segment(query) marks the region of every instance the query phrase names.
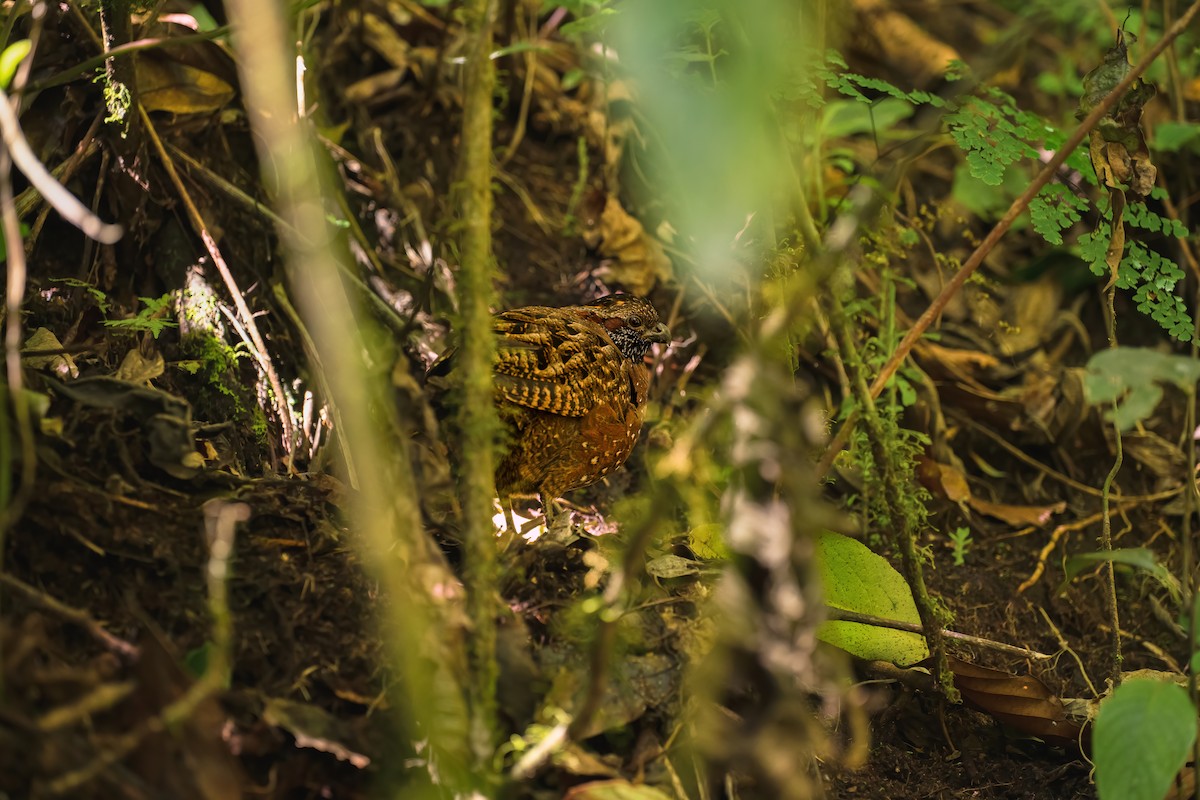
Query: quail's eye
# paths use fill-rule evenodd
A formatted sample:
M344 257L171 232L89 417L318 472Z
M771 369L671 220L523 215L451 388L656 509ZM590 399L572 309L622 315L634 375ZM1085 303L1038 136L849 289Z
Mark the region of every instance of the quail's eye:
M642 326L642 320L640 316L636 315L632 315L627 319L627 323L632 327L636 328Z

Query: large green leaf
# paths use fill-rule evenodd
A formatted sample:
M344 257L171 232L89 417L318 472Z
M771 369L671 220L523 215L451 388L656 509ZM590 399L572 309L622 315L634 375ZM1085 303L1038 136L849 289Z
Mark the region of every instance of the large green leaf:
M1123 431L1150 416L1163 396L1162 384L1172 384L1186 390L1200 380L1200 362L1184 356L1169 354L1146 348L1118 347L1099 352L1089 360L1084 381L1085 396L1090 404L1118 404L1108 415Z
M1185 762L1196 737L1197 715L1184 689L1172 683L1140 679L1123 683L1100 708L1093 737L1093 756L1096 767L1096 783L1100 800L1161 800Z
M823 532L818 539L816 561L825 592L825 602L831 607L903 622L920 624L918 612L910 590L904 578L883 558L872 552L859 541L831 532ZM818 629L818 638L863 659L888 661L903 666L924 660L929 654L923 635L844 620L830 620Z

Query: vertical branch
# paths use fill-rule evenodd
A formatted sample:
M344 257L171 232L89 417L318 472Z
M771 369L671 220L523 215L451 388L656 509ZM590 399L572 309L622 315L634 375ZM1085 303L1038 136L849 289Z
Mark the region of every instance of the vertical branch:
M498 427L493 401L492 366L494 351L491 314L492 282L491 220L492 216L492 127L495 74L491 59L493 3L489 0L471 0L466 5L468 39L465 75L461 173L462 234L461 239L461 271L463 336L459 358L464 382L460 417L462 460L462 497L469 612L473 628L470 645L471 673L470 687L472 748L478 764L491 760L495 735L497 664L495 654L495 618L496 550L491 519L494 490L494 444Z
M438 619L426 583L439 564L423 529L406 438L386 436L389 419L380 419L393 404L377 374L368 371L364 358L370 338L359 329L370 321L356 319L338 272L350 261L346 245L336 239L326 211L329 171L309 125L297 118L295 50L281 3L256 0L226 0L225 6L235 31L240 79L265 186L283 223L277 227L289 281L303 310L331 387L359 484L353 507L354 543L382 591L378 614L384 651L404 694L394 702L411 739L428 741L428 759L444 787L463 795L473 781L468 764L460 655L452 624ZM408 785L396 797L434 796L439 790L422 793Z
M924 580L922 563L916 542L919 533L910 514L905 511L915 502L904 496L908 482L898 469L897 452L887 443L895 441L895 434L889 431L875 403L874 394L868 384L862 357L854 341L847 313L835 285L830 293L832 305L831 321L835 330L868 439L872 458L890 521L890 533L900 552L902 571L913 594L926 640L933 659L935 676L946 698L956 703L960 700L948 664L942 626Z
M1114 689L1120 685L1122 657L1119 617L1119 609L1116 593L1114 563L1111 557L1105 559L1103 567L1103 586L1105 594L1105 608L1111 629L1109 675ZM1102 527L1099 543L1102 551L1110 556L1113 548L1111 526L1111 513L1110 502L1112 485L1123 463L1122 433L1114 415L1113 428L1115 439L1115 455L1113 463L1102 486ZM1106 317L1109 347L1114 349L1118 346L1115 324L1115 281L1110 281L1106 294ZM1117 406L1114 400L1113 408L1114 414ZM1114 227L1116 214L1114 210Z

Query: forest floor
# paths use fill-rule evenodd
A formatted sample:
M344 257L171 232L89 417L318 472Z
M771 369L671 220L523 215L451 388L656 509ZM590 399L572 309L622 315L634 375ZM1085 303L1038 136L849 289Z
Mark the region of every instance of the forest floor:
M232 282L215 269L152 136L104 133L101 87L85 81L44 88L21 121L46 162L71 164L69 186L83 197L102 196L100 215L127 221L127 237L115 248L91 247L55 216L32 214L22 324L30 335L25 360L38 398L36 481L5 543L0 581L0 795L9 797L356 798L418 755L399 746L374 614L380 591L364 571L343 513L352 491L340 477L300 330L273 288L282 283L272 224L248 198L263 198L240 98L212 99L212 85L237 85L229 56L216 47L166 49L147 57L175 77L150 116L232 270ZM1097 549L1103 484L1117 452L1109 424L1082 399L1082 367L1106 342L1102 284L1076 259L1059 270L1031 230L1018 230L985 262L986 279L968 287L939 321L940 341L917 348L904 426L928 437L916 473L927 494L927 582L953 616L952 630L1046 654L1038 659L956 642L960 659L1039 683L1068 705L1105 694L1112 637L1099 566L1065 580L1067 557ZM751 288L731 295L704 282L667 240L662 204L617 194L617 176L638 139L616 83L606 99L593 81L563 86L582 62L574 46L548 35L535 60L520 55L501 76L495 242L504 306L577 303L618 287L650 295L675 337L654 359L655 386L643 440L623 472L575 495L577 527L562 541L505 543L502 593L513 612L500 711L519 733L547 697L566 706L587 648L569 613L618 551L604 541L648 482L646 463L663 452L733 362L759 308ZM450 247L425 253L421 243L452 241L458 221L452 199L461 122L459 88L437 66L460 29L420 6L397 19L330 12L313 35L315 101L354 223L348 235L368 290L390 306L398 387L411 387L446 341L456 290ZM1073 742L1029 735L1028 726L918 690L858 663L851 698L869 714L870 750L862 766L846 767L846 720L814 698L835 749L817 764L797 760L795 771L815 770L828 798L1092 798L1089 761ZM510 796L550 798L597 780L655 783L667 798L700 769L673 750L691 656L710 644L701 617L717 571L679 520L647 556L685 558L688 571L656 574L616 683L608 725ZM896 192L898 228L917 232L923 245L895 253L865 236L864 252L892 257L900 327L916 317L990 223L958 205L952 187L957 155L944 147L910 164ZM1151 548L1162 564L1178 564L1187 462L1184 394L1170 388L1157 413L1123 440L1125 462L1112 491L1115 546ZM163 736L159 711L192 687L212 648L206 536L228 504L244 504L252 520L237 537L228 586L234 630L232 682ZM1182 673L1189 656L1168 593L1144 572L1118 571L1124 668ZM925 44L970 54L1016 21L995 3L961 4L934 21L912 4ZM1032 30L1022 56L1000 78L1022 102L1045 106L1056 98L1021 93L1024 72L1062 68L1055 53L1078 54L1080 74L1099 61L1107 45L1065 44L1070 27ZM302 442L287 467L281 426L230 292L235 288L251 309L294 407L315 396L293 422ZM933 86L922 59L861 32L846 45L851 69L901 85ZM845 386L825 328L816 324L799 349L800 376L835 414ZM51 16L34 81L94 54L77 15ZM197 345L177 298L160 310L147 301L182 289L215 296L214 345ZM850 519L868 490L852 463L839 460L826 495ZM451 523L430 510L434 488L423 486L427 522L451 568L460 560ZM1155 346L1162 333L1121 300L1124 342ZM846 527L884 555L896 556L890 536L860 519ZM881 293L879 273L863 269L856 290L866 298ZM843 143L863 161L879 143L859 136ZM768 796L731 778L739 798ZM170 61L195 48L207 61ZM964 527L971 542L955 545L950 534ZM832 183L855 177L830 169Z

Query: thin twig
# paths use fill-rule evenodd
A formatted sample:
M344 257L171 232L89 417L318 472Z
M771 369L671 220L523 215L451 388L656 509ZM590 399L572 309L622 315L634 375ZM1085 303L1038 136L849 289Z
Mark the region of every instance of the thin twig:
M0 89L0 133L14 163L52 206L69 222L91 238L104 244L113 244L121 238L123 231L121 225L104 223L54 178L33 152L24 136L8 95Z
M0 133L6 146L0 154L0 213L7 250L4 350L6 361L7 396L0 395L0 564L3 558L5 534L21 515L32 493L36 477L37 457L28 397L23 390L23 376L19 354L22 339L21 308L25 292L27 265L23 240L13 195L12 167L15 162L24 171L32 184L38 184L37 174L49 177L43 165L33 155L21 131L17 117L19 107L0 90ZM34 24L30 36L32 47L16 77L18 88L27 79L32 59L43 28L47 7L45 3L34 3L32 9ZM10 433L8 412L10 407L16 427L20 450L21 475L16 494L12 492L12 465L15 459ZM83 205L51 177L46 183L54 193L65 195L81 209ZM28 162L29 172L20 164Z
M98 621L85 611L68 605L11 575L0 572L0 583L21 594L44 609L81 628L109 649L131 659L137 658L139 651L137 646L110 633Z
M833 607L827 607L827 619L860 623L880 627L921 634L925 631L920 624L889 619ZM996 651L1018 656L1043 660L1054 656L1029 649L942 628L941 634L946 637Z
M296 118L294 32L280 5L256 0L224 0L224 6L235 29L246 34L235 38L241 86L267 195L286 224L278 229L290 294L302 312L318 348L344 427L336 433L347 438L361 489L350 497L353 540L383 599L375 605L381 645L394 675L396 723L412 741L422 740L424 750L435 763L439 789L465 796L472 790L465 726L465 677L454 665L461 663L464 636L456 626L461 612L456 593L435 594L429 587L449 570L423 527L407 432L396 418L394 398L376 368L367 369L368 343L380 335L369 314L356 318L338 271L351 262L348 249L338 238L327 217L331 169L308 120Z
M141 39L118 45L99 55L86 60L31 85L30 91L35 92L61 85L84 76L90 78L94 70L112 59L129 56L138 52L151 49L164 49L178 47L186 47L202 41L214 40L228 35L230 28L226 26L209 31L173 37Z

